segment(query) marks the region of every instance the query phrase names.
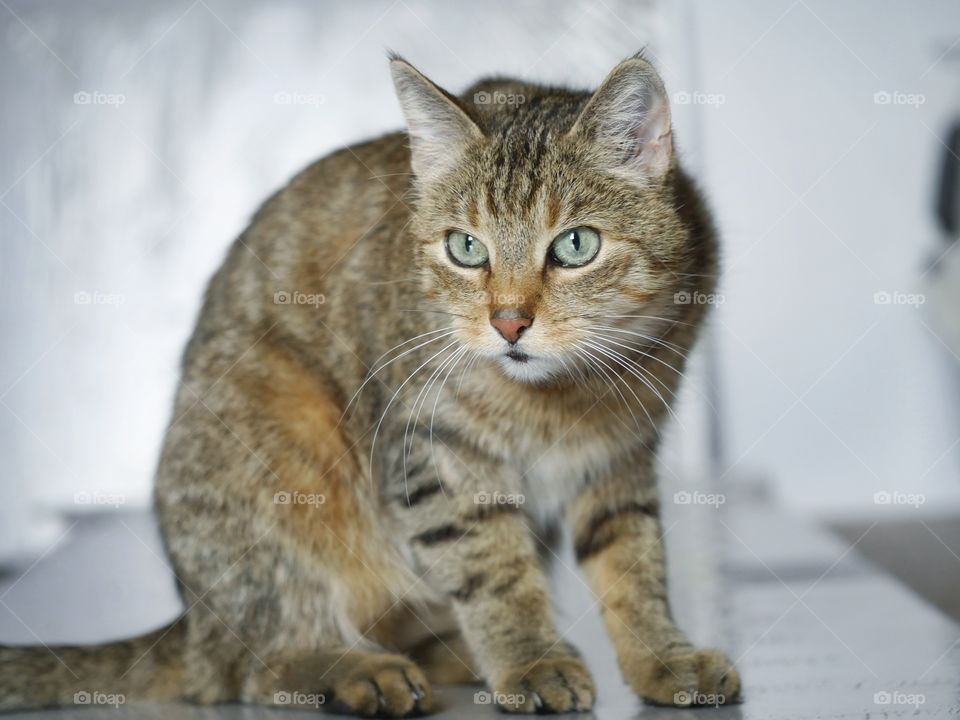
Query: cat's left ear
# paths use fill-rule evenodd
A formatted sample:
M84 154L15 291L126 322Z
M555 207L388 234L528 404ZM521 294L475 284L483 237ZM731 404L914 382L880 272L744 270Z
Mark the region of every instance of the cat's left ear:
M638 55L630 58L621 63L610 73L585 106L570 132L589 138L594 143L603 163L613 169L644 183L661 178L671 165L673 153L670 110L668 98L662 80L651 64Z
M420 182L432 182L457 167L462 151L470 142L484 138L482 132L469 116L459 107L455 99L401 58L393 56L391 60L391 70L397 94L407 126L410 142L412 170Z

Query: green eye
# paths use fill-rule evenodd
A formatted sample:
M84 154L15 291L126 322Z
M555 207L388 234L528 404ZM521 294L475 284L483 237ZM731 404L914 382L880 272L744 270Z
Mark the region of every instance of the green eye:
M588 227L580 227L564 231L553 240L549 252L551 258L558 264L564 267L578 267L588 264L597 254L600 247L600 237L598 232Z
M466 267L478 267L487 263L489 259L489 254L485 245L473 236L462 231L454 230L447 233L446 246L448 254L456 264Z

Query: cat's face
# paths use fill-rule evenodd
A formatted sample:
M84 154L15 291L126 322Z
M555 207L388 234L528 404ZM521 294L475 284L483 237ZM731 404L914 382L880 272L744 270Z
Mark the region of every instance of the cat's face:
M576 372L584 364L614 365L615 360L602 349L601 336L637 341L609 331L614 325L652 336L670 313L678 278L674 269L682 260L687 238L664 180L671 166L669 115L661 84L645 61L632 59L619 66L592 98L571 94L552 97L529 107L496 110L513 116L476 115L479 125L407 65L393 69L410 129L418 198L413 223L420 245L417 255L429 306L447 314L460 346L495 363L511 379L535 383Z

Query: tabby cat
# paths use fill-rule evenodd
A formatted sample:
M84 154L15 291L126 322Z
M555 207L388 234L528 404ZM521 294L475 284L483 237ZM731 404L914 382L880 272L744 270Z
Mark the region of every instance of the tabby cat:
M654 68L638 54L619 64L593 94L499 78L482 81L455 98L399 57L391 57L391 71L408 129L340 150L310 165L263 205L211 280L195 331L185 351L181 381L158 469L155 501L165 545L186 609L174 623L145 636L97 647L0 648L0 709L72 704L77 693L118 693L131 700L297 704L365 716L406 716L435 710L430 683L483 682L501 710L521 713L587 711L595 702L595 685L577 651L556 631L542 563L562 521L596 597L627 683L648 702L683 705L704 694L732 703L740 692L738 673L721 651L693 647L670 618L654 468L660 431L703 316L704 304L676 302L679 293L711 293L715 269L715 236L703 201L674 158L668 97Z

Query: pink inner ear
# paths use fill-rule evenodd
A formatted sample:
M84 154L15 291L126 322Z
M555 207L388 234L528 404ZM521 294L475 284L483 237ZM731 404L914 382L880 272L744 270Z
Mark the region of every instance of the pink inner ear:
M653 174L658 174L666 169L669 163L672 152L672 134L668 127L666 132L649 139L641 139L637 149L636 160Z
M639 110L641 116L632 133L636 141L633 158L649 174L658 175L666 170L672 153L672 137L669 107L664 99L647 97L637 105L648 106Z

